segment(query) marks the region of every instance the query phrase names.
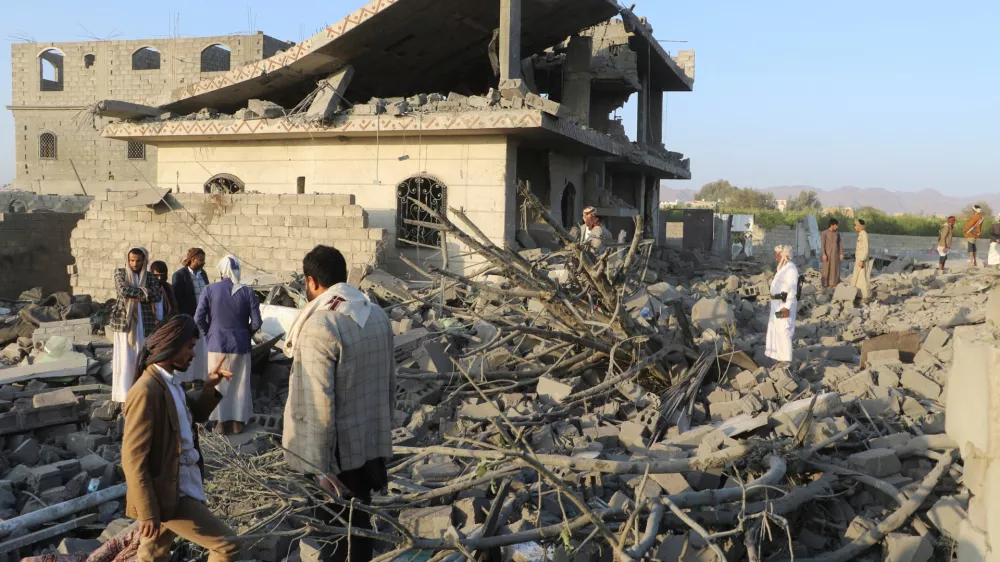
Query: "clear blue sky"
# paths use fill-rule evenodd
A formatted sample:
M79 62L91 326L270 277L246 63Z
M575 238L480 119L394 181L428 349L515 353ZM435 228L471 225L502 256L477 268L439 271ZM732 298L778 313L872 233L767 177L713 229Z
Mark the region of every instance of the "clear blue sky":
M693 181L672 183L678 187L693 187L723 177L740 186L809 185L826 189L849 185L907 191L929 188L958 195L996 191L995 152L1000 146L1000 35L1000 2L965 0L949 3L920 0L847 0L839 2L714 0L640 0L636 12L649 17L659 39L688 40L687 44L665 43L666 49L692 48L697 51L697 78L694 92L667 95L665 134L667 147L692 157ZM102 37L117 31L122 39L169 35L178 15L181 35L215 35L248 30L248 6L256 19L253 27L278 38L297 41L358 8L365 0L299 0L293 9L281 2L212 2L185 0L143 5L115 0L100 5L68 0L41 2L6 2L0 24L0 105L10 104L10 35L26 34L40 41L78 41L92 33ZM0 186L13 178L13 123L9 110L0 111ZM628 128L634 130L634 108L625 109Z

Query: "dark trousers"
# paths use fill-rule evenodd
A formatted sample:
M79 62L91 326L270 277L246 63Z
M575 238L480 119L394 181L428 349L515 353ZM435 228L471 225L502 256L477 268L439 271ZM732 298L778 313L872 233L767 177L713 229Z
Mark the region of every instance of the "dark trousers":
M372 491L381 490L387 485L388 475L384 461L380 458L368 462L361 468L343 472L337 476L352 494L355 501L366 507L370 505ZM357 536L346 537L335 543L324 546L321 553L322 560L332 562L370 562L373 558L374 539ZM370 514L355 507L352 513L350 508L327 504L326 509L316 508L316 517L330 526L345 527L348 520L353 528L371 530L372 526Z

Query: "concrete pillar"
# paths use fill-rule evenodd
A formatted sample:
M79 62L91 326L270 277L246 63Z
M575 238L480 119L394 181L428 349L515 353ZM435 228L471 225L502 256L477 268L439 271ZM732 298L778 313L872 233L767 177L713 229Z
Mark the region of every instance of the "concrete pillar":
M649 100L649 143L655 146L659 146L663 144L663 129L664 125L663 121L664 115L664 92L661 90L655 90L650 93Z
M500 89L519 88L521 83L521 0L499 0L500 4Z
M340 103L344 98L344 94L352 79L355 71L353 66L347 65L326 79L319 82L320 90L311 104L306 114L306 120L322 120L333 116L336 112Z
M642 89L638 94L637 113L637 137L636 142L640 145L648 145L650 136L649 129L650 119L650 80L648 74L642 74L640 78Z
M566 62L562 104L570 110L572 119L578 124L589 127L590 121L591 91L592 75L590 71L590 66L593 49L593 38L576 35L572 37L568 45Z

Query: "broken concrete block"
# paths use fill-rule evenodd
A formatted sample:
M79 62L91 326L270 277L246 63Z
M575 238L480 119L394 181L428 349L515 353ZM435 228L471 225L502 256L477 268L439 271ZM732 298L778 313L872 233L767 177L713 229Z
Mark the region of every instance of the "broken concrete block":
M709 406L712 421L725 421L735 416L746 412L747 405L742 399L737 401L714 403Z
M102 445L107 445L111 443L111 438L105 435L98 435L85 432L76 432L66 436L66 448L75 454L79 457L83 457L95 451Z
M869 440L869 445L872 449L889 448L899 447L910 441L914 437L908 433L896 433L890 435L874 438Z
M942 498L929 509L926 514L927 519L944 535L954 540L958 538L959 528L960 523L967 518L967 514L960 501L952 496Z
M649 436L648 428L643 424L632 421L628 421L619 426L619 439L624 446L630 448L645 449L647 446L647 440Z
M691 487L683 475L675 473L668 473L664 474L651 474L649 477L660 486L666 495L673 495L692 491Z
M891 533L884 539L885 549L885 556L884 560L887 562L925 562L929 561L934 552L933 544L925 537L908 535L901 533Z
M424 508L411 508L402 510L399 517L399 523L416 536L427 538L442 538L452 524L453 507L450 505Z
M454 511L455 525L460 528L483 523L490 508L491 502L484 498L470 498L461 499L454 503Z
M839 285L834 292L833 299L834 302L842 302L853 303L858 298L859 290L857 287L846 285Z
M546 377L541 377L538 381L536 391L538 398L544 402L551 404L558 404L574 392L574 385L567 381L562 381ZM580 379L573 379L578 382Z
M249 99L247 108L248 112L247 119L263 119L278 118L284 116L285 112L284 108L277 104L266 100Z
M945 348L952 336L945 330L939 327L934 327L930 332L924 342L923 341L922 349L936 355L939 352Z
M871 366L880 365L892 365L901 363L900 354L898 349L887 349L887 350L870 351L867 356L867 364Z
M587 427L583 429L583 435L602 445L604 449L612 449L620 447L619 431L617 427L604 425L604 426Z
M63 480L60 470L52 465L44 465L30 469L30 474L28 478L27 483L36 495L44 491L61 485Z
M844 395L854 398L862 397L868 394L874 385L872 379L870 372L861 372L842 382L838 385L838 390Z
M739 373L736 377L733 383L734 388L744 392L756 386L757 380L755 376L749 371L746 370Z
M739 392L725 390L721 388L715 388L706 398L710 404L718 402L727 402L739 400L741 396Z
M33 407L40 407L67 404L77 404L77 398L71 390L65 388L54 391L35 395L32 400Z
M936 400L940 397L941 392L941 388L938 384L922 375L914 369L909 368L904 370L900 381L902 386L925 398Z
M847 461L858 470L874 477L880 478L894 474L900 471L902 467L901 462L893 450L889 449L871 449L869 450L856 453L848 457Z
M929 412L917 400L912 397L906 396L902 405L902 413L907 416L915 420L919 420Z
M735 321L735 316L732 306L724 299L720 297L719 298L703 299L697 302L692 309L691 318L693 324L700 330L712 330L718 333L723 333L729 325Z
M40 447L38 441L32 438L28 438L15 449L11 455L11 461L28 466L33 466L39 462L40 456Z

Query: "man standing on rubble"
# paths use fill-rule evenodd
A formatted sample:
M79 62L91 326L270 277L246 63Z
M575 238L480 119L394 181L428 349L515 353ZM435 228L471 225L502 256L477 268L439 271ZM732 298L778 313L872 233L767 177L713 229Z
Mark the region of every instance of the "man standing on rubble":
M395 405L395 377L393 332L387 314L358 289L346 283L348 273L345 259L337 249L318 245L302 260L309 303L299 314L288 334L285 352L293 361L284 416L283 444L287 461L293 469L311 475L331 496L369 503L372 491L383 489L387 483L386 463L392 456L392 415ZM322 560L346 561L349 547L351 562L371 560L373 544L370 539L352 537L341 542L332 553L324 551ZM369 513L353 509L353 525L363 529L371 529ZM318 515L341 527L328 512L317 509ZM346 519L346 510L328 506Z
M948 255L952 244L953 236L953 229L957 219L953 216L949 216L943 225L939 233L937 244L937 250L939 254L939 265L938 270L943 272Z
M969 262L973 267L977 266L977 241L982 233L982 225L984 221L984 217L982 213L979 205L973 205L974 215L969 219L963 232L967 241L969 256Z
M209 283L209 278L204 269L206 254L202 248L190 248L181 264L181 268L174 272L172 279L174 293L178 306L178 312L195 317L199 300L204 289ZM181 377L187 381L194 380L203 380L208 373L208 353L206 344L207 338L203 337L198 339L195 352L195 358L190 369Z
M127 484L126 515L138 521L140 537L136 560L140 562L168 562L174 538L178 536L209 550L208 562L229 562L237 559L241 547L228 538L237 534L206 507L203 483L203 464L195 423L204 422L222 398L215 387L232 375L217 365L206 379L199 396L186 396L175 374L190 367L198 332L193 318L180 314L169 321L147 339L132 376L136 378L125 405L125 422L122 446L122 466Z
M137 357L147 335L154 331L156 322L153 307L157 303L161 301L163 294L157 280L147 274L148 251L140 247L132 247L127 251L125 268L117 269L114 276L117 298L111 313L108 328L113 334L112 391L112 401L120 403L124 403L133 379Z
M253 414L251 379L251 363L252 337L262 326L258 299L252 289L240 283L241 265L237 257L230 254L223 258L218 267L222 280L206 287L200 299L195 319L200 330L206 334L209 366L221 361L224 368L233 373L232 380L224 382L220 388L224 398L209 419L217 421L216 432L220 434L240 434Z
M581 241L584 246L589 245L597 252L603 251L604 247L611 244L612 240L612 236L610 231L604 224L603 220L596 215L596 209L593 207L586 207L583 212L584 227Z
M831 218L828 229L823 231L821 235L822 267L822 271L821 280L824 287L831 288L836 288L840 281L840 264L844 257L841 237L839 233L839 223L837 219Z
M793 358L792 344L794 336L796 322L799 274L797 267L792 260L792 246L783 245L775 247L775 258L778 263L775 275L770 287L770 310L765 352L766 356L780 363L790 363Z
M150 266L150 274L157 282L162 293L161 301L154 304L154 314L156 322L156 326L158 327L178 313L176 300L174 296L172 287L168 281L168 269L166 263L162 261L154 261Z
M866 231L866 225L864 220L860 219L856 219L855 224L855 229L858 234L857 242L855 252L855 265L851 282L852 286L861 290L863 302L868 302L871 297L870 278L871 280L871 267L874 260L870 259L869 237Z

